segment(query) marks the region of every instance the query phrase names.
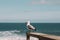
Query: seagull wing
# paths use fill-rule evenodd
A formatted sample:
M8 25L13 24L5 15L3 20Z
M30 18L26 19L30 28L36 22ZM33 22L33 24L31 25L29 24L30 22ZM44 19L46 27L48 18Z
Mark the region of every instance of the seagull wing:
M28 27L30 30L34 30L36 28L31 25L28 25Z

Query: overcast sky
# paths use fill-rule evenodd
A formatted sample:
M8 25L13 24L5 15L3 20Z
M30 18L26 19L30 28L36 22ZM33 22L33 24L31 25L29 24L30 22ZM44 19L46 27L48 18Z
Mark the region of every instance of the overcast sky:
M57 22L58 23L59 22L60 24L60 0L0 0L0 22L26 22L24 21L31 20L33 22Z

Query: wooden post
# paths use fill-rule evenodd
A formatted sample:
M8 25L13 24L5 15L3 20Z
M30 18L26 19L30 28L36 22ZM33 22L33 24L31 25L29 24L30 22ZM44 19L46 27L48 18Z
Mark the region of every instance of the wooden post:
M42 40L40 38L37 39Z
M30 36L28 31L26 34L27 36L26 40L30 40Z

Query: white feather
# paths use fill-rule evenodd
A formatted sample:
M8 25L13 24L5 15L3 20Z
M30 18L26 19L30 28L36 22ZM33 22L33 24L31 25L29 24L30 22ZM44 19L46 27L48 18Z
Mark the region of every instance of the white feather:
M30 21L27 22L27 27L29 30L33 30L31 29L35 30L35 26L34 28L30 23Z

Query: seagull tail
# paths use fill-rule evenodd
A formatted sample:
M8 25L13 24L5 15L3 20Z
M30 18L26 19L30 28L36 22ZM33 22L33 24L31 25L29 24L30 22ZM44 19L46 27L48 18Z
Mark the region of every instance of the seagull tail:
M36 32L36 29L35 30Z

